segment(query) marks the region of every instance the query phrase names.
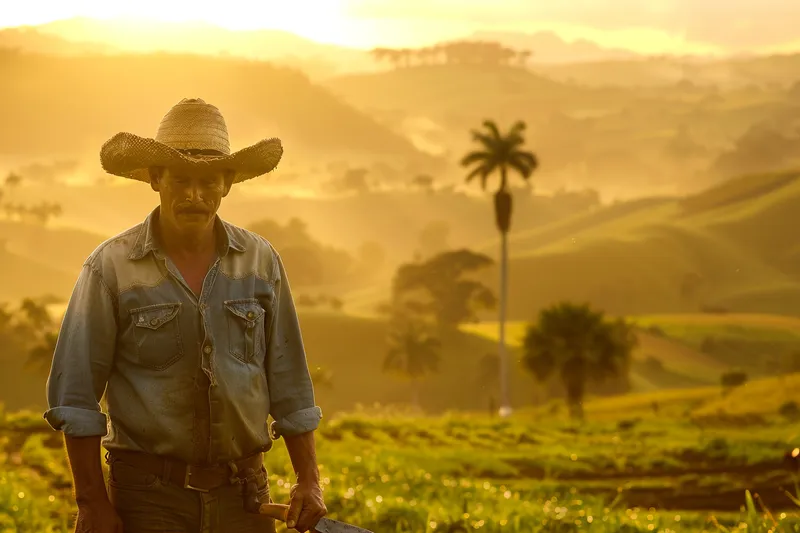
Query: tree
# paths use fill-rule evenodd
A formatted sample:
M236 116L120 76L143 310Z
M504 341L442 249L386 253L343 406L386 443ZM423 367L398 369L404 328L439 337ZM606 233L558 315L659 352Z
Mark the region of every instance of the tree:
M44 333L40 341L29 350L25 366L40 374L48 374L52 364L52 359L55 352L58 336L58 330L51 330Z
M434 191L434 179L432 176L425 174L421 174L414 177L411 181L412 186L422 191L430 193Z
M583 419L582 402L588 380L601 381L611 377L618 377L628 372L632 353L637 344L634 329L621 319L607 320L602 312L592 310L588 304L580 305L564 302L543 310L540 314L537 323L528 326L523 345L523 365L540 381L544 381L557 374L564 386L571 416L577 419Z
M438 372L439 366L441 344L423 321L400 315L396 315L389 333L389 346L383 365L384 372L390 373L407 380L411 382L412 405L419 408L419 385L421 380L432 373Z
M494 308L495 298L490 289L477 280L471 279L466 275L484 269L494 263L488 256L464 249L441 253L423 262L406 264L399 267L393 280L392 295L394 309L414 314L421 318L432 318L442 330L455 329L459 324L477 320L477 310Z
M482 187L485 191L489 176L499 172L500 183L494 197L496 223L501 235L500 301L499 316L499 343L498 347L501 366L501 416L508 416L511 412L508 378L508 359L505 342L505 330L507 287L507 265L508 261L507 236L510 226L512 210L512 196L508 189L508 170L518 173L524 180L528 180L538 165L538 159L533 153L523 150L525 122L517 121L506 135L501 134L495 122L487 120L483 123L484 131L472 130L473 140L480 145L480 149L469 153L460 161L463 167L474 167L465 180L470 183L475 177L480 177Z
M722 374L720 378L720 382L724 393L727 393L736 388L746 384L748 377L746 373L742 371L729 371Z

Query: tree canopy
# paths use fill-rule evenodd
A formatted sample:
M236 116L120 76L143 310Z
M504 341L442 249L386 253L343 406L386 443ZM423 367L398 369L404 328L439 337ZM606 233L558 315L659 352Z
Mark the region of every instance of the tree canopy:
M606 318L602 312L594 310L587 304L578 304L563 302L542 310L536 323L528 326L523 344L523 365L540 381L545 381L555 374L559 377L566 389L567 400L573 417L583 418L582 403L587 381L600 381L625 374L629 371L632 350L638 344L632 327L621 319L611 320Z

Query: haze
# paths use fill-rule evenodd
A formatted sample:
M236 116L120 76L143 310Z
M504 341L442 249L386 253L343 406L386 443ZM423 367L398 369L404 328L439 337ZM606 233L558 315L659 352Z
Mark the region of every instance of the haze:
M0 524L11 516L20 531L63 531L74 514L61 440L43 423L44 387L63 311L85 258L105 240L143 220L159 201L148 185L104 174L98 159L101 143L122 130L152 138L166 110L183 98L203 98L224 113L234 151L271 136L281 138L285 155L273 174L235 186L220 208L221 217L269 239L284 259L324 420L318 435L332 514L373 531L564 531L574 523L576 531L711 531L713 524L752 531L798 531L798 503L783 490L795 486L800 454L800 246L800 30L800 2L592 0L556 1L335 0L143 2L5 2L0 13L0 370L0 480L8 497L0 502ZM291 475L280 445L267 458L275 499L285 501Z
M531 32L549 30L568 40L587 39L607 47L618 47L642 53L707 53L724 54L797 49L800 43L794 22L800 18L800 4L786 0L755 2L748 0L709 0L699 3L689 0L566 0L562 2L536 2L525 0L498 0L491 2L476 0L411 0L402 2L375 0L310 0L249 2L241 0L226 2L223 10L218 3L205 0L191 3L144 0L136 3L108 2L97 0L75 3L38 0L8 5L0 16L0 27L34 25L76 17L119 19L129 24L144 20L167 22L201 22L235 30L277 29L291 32L319 42L365 48L380 46L416 46L484 31ZM92 35L83 33L81 38L92 41ZM68 36L77 37L76 33L65 31Z

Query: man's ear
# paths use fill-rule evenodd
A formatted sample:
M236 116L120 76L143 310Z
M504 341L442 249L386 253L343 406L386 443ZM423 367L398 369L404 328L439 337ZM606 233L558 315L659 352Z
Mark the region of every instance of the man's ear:
M232 187L235 176L235 171L231 170L226 170L224 176L224 186L223 197L226 197L229 193Z
M163 167L148 167L148 171L150 180L150 184L153 191L160 192L160 180L163 174Z

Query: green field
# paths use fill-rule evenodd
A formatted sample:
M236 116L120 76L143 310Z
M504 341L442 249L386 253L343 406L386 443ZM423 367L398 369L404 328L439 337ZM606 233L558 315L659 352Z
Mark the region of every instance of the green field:
M485 531L498 532L628 531L722 531L721 527L759 531L800 531L800 517L792 495L796 494L795 479L781 457L800 443L800 423L778 416L775 404L799 397L800 375L753 382L722 397L717 387L593 400L586 405L587 423L573 426L554 405L520 411L507 420L472 414L426 417L402 411L367 410L325 419L318 433L318 453L329 515L381 532ZM0 457L0 532L67 531L74 508L69 493L70 481L60 437L46 427L39 416L19 413L2 417L2 453ZM292 472L285 448L280 441L266 457L275 501L287 501ZM747 511L747 490L759 496L754 509Z
M631 376L634 388L640 392L705 384L718 384L722 374L728 371L741 370L753 376L777 375L783 371L782 362L794 353L800 353L800 318L784 316L749 314L667 314L663 315L642 315L626 317L627 321L636 326L639 344L633 353L634 365ZM464 331L495 342L498 335L498 323L484 322L461 327ZM516 321L507 324L507 341L510 346L520 349L528 323ZM651 358L660 361L664 371L649 371L644 362ZM714 351L708 348L709 338L722 347Z

